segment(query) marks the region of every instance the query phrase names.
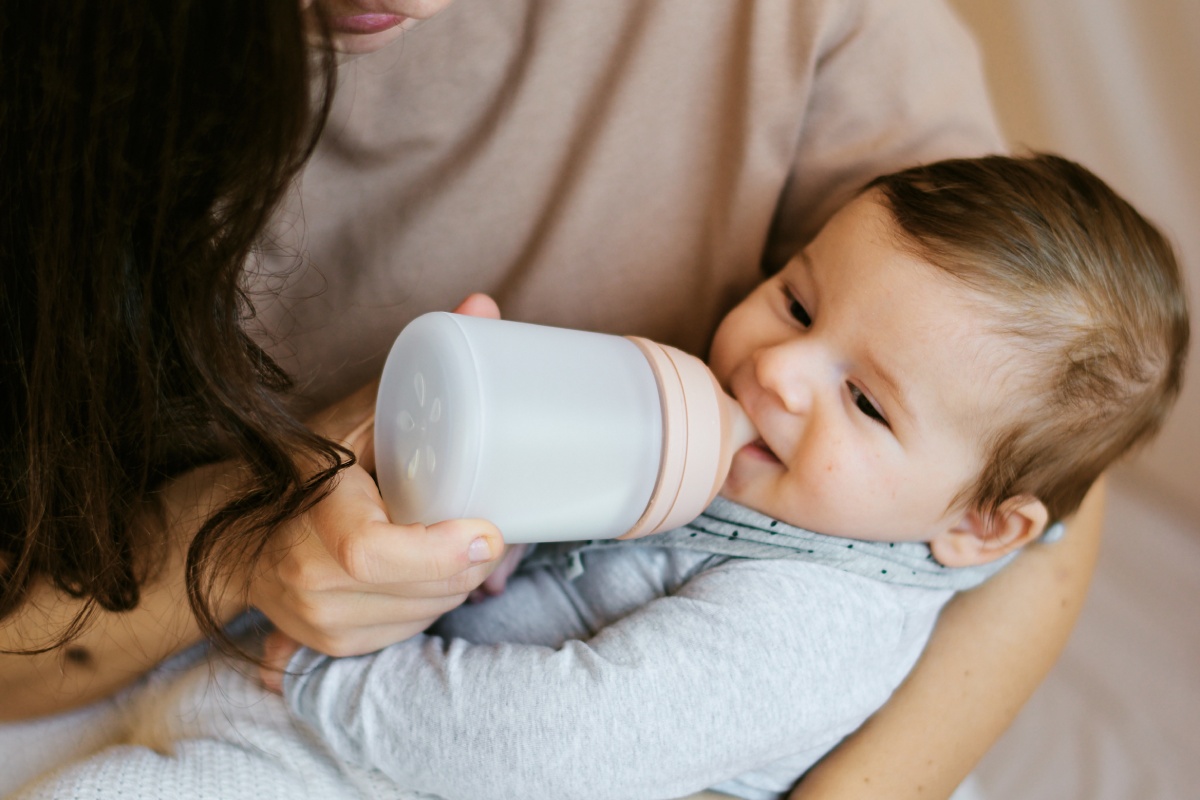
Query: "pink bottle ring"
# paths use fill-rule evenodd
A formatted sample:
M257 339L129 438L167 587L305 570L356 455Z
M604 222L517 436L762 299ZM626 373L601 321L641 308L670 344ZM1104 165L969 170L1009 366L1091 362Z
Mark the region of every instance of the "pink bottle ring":
M658 383L663 412L663 448L658 480L645 511L633 527L619 538L634 538L677 527L696 517L711 501L721 486L728 468L721 403L723 393L709 369L701 360L680 350L638 337L629 337L647 357Z

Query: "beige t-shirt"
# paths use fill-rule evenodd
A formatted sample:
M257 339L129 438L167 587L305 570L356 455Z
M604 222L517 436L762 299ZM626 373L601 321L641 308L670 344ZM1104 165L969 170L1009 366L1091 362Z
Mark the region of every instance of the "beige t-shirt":
M335 105L320 144L274 229L275 250L252 280L269 349L295 374L310 404L331 402L378 374L392 340L408 320L425 311L451 308L470 291L489 291L510 319L651 337L702 354L720 316L762 278L762 269L780 266L868 177L915 162L1002 149L973 43L950 11L934 0L460 0L389 48L341 65Z

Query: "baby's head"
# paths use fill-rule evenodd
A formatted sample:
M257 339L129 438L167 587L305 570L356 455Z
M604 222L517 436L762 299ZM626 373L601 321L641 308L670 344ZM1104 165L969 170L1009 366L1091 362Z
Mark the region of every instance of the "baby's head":
M738 454L723 494L786 521L823 532L864 539L929 541L937 560L953 566L992 560L1038 536L1047 523L1075 511L1090 485L1112 462L1156 433L1179 391L1189 326L1181 276L1170 246L1154 228L1089 171L1055 156L945 161L881 177L833 218L805 250L729 314L714 339L711 363L716 373L747 410L764 438Z

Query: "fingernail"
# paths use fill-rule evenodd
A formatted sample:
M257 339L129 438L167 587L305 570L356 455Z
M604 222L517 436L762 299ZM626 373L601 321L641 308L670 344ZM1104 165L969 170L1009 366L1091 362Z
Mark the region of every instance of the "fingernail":
M468 549L468 554L470 561L476 563L490 560L492 556L490 545L485 537L478 537L471 542Z

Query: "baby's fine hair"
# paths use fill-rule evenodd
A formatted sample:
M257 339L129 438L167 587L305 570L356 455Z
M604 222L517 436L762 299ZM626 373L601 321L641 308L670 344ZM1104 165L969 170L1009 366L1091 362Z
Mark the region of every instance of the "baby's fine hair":
M866 188L879 190L902 234L902 245L982 295L995 309L1001 332L1012 336L1031 363L1020 365L1034 396L1013 399L1012 412L992 427L981 474L954 501L993 514L1009 497L1035 497L1045 504L1053 521L1076 510L1091 485L1115 460L1151 438L1161 427L1180 390L1189 336L1189 322L1184 284L1172 247L1158 230L1094 174L1074 162L1046 153L1021 157L994 156L943 161L879 177Z

